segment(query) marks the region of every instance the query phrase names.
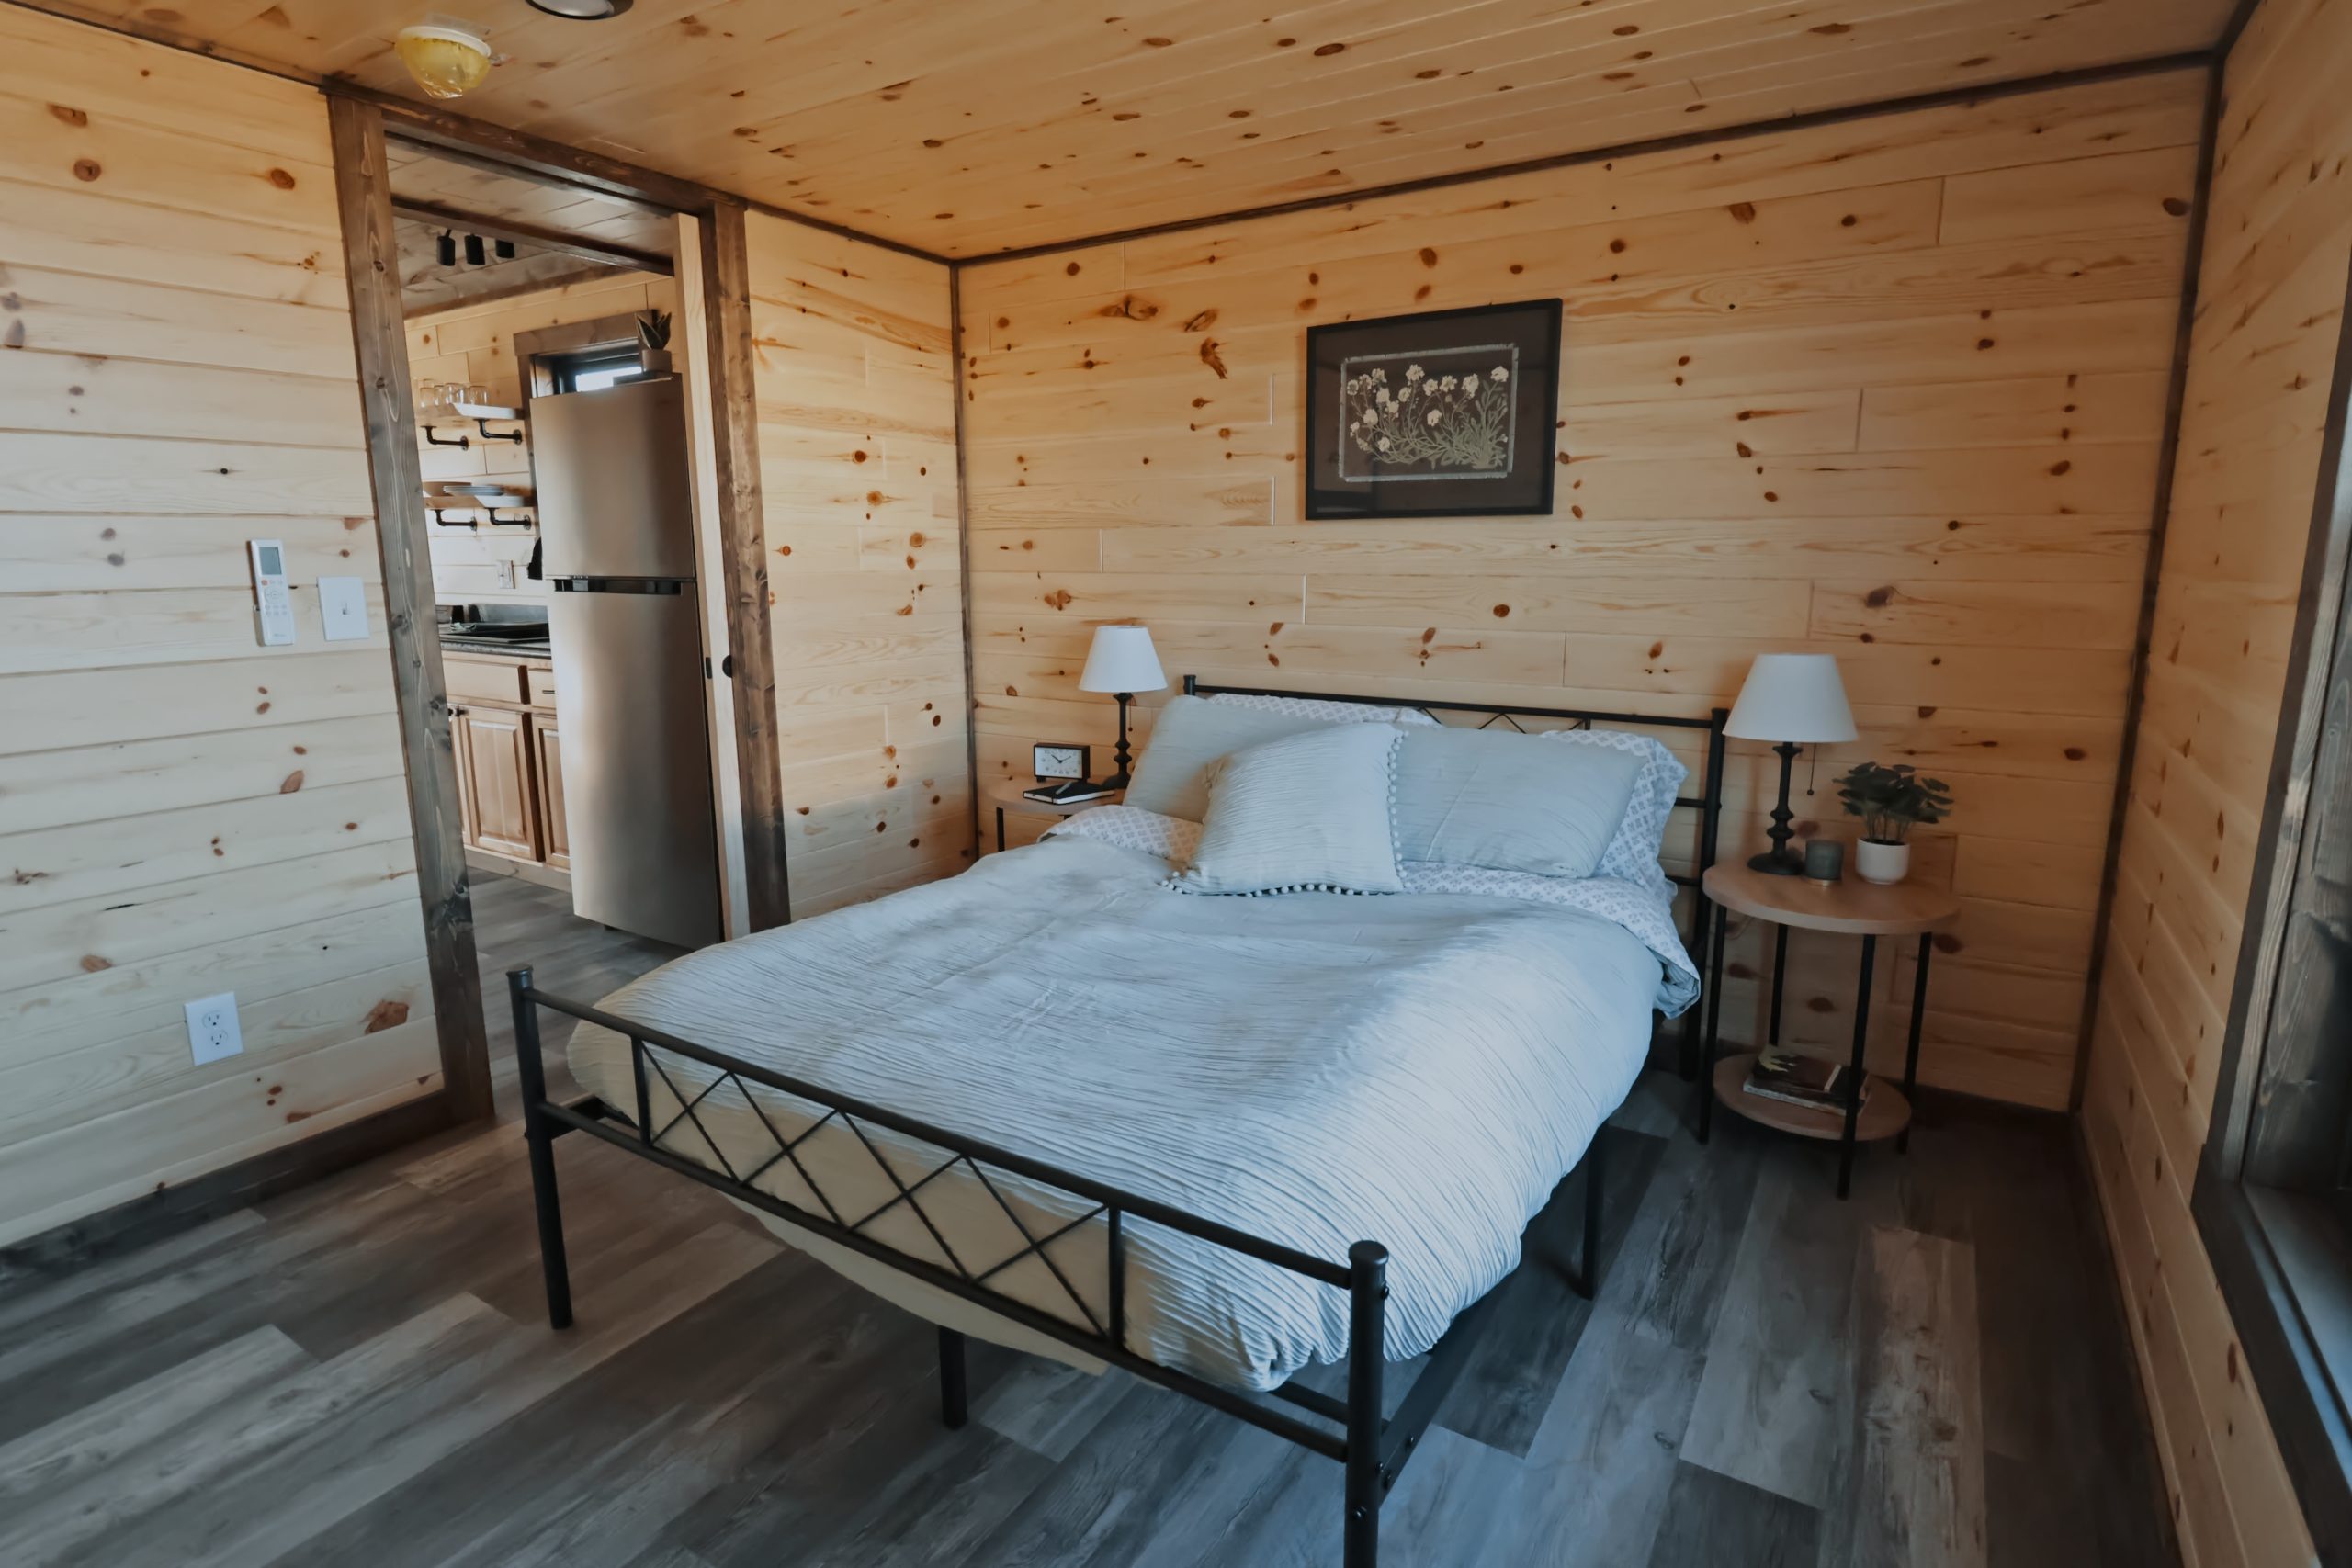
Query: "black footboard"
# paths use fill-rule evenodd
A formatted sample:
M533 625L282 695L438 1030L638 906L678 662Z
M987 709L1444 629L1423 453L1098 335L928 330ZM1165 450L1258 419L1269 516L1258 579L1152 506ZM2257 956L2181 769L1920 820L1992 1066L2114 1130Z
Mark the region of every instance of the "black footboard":
M1381 1505L1464 1364L1488 1315L1493 1293L1455 1320L1392 1416L1383 1415L1386 1249L1373 1240L1355 1242L1344 1262L1330 1261L775 1071L584 1005L536 990L527 967L508 973L524 1111L551 1325L564 1329L572 1318L551 1140L582 1131L1101 1360L1226 1412L1344 1465L1346 1568L1375 1568ZM1125 1306L1126 1222L1132 1218L1167 1228L1349 1292L1351 1334L1344 1399L1291 1382L1261 1399L1160 1364L1129 1348ZM592 1097L567 1106L548 1098L538 1027L540 1007L598 1024L629 1039L636 1104L626 1111ZM967 1268L922 1207L920 1193L931 1182L960 1168L991 1194L1027 1245L982 1270ZM798 1147L821 1128L837 1122L863 1144L894 1191L878 1208L844 1214L799 1159ZM697 1113L710 1095L729 1083L759 1117L775 1146L758 1164L738 1171ZM1100 1234L1110 1284L1100 1314L1051 1257L1052 1245L1090 1229ZM1037 1309L990 1286L1008 1267L1034 1255L1069 1297L1078 1321ZM1049 1230L1032 1230L989 1175L994 1170L1069 1197L1082 1213ZM899 1252L869 1234L875 1221L903 1211L916 1215L952 1268ZM879 1128L934 1147L944 1158L919 1179L905 1182L876 1146L868 1130ZM943 1415L951 1427L962 1425L966 1408L961 1334L940 1331ZM1588 1201L1578 1289L1589 1295L1598 1282L1599 1137L1587 1157ZM752 1084L797 1097L820 1112L807 1129L786 1137L750 1095ZM768 1171L787 1162L819 1202L814 1210L783 1201L755 1185ZM663 1146L664 1137L690 1125L720 1162L717 1169ZM672 1077L664 1060L695 1062L718 1076L691 1096ZM650 1089L659 1082L682 1109L662 1126L652 1125Z

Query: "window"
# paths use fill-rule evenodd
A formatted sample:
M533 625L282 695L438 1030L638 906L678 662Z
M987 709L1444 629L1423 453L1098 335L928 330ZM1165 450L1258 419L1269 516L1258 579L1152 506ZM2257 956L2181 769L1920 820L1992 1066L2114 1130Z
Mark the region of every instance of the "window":
M548 356L544 361L554 381L554 391L564 393L603 389L643 375L639 348L634 344L585 349L575 353Z
M2344 434L2352 391L2352 351L2336 363L2307 562L2211 1126L2193 1190L2194 1213L2323 1562L2352 1562L2352 606L2346 549L2352 544L2352 470Z

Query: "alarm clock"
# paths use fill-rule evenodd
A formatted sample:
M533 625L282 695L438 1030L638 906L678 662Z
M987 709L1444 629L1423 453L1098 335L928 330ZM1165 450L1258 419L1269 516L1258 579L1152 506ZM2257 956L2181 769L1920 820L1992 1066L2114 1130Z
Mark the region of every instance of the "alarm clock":
M1091 775L1090 749L1086 744L1036 743L1033 746L1033 768L1035 775L1040 781L1083 781Z

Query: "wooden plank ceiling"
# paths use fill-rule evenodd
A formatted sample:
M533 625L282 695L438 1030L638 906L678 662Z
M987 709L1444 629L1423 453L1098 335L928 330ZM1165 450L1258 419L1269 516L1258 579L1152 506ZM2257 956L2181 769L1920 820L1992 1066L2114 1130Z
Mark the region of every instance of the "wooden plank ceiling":
M389 47L399 27L447 9L487 25L504 62L460 106L466 112L948 255L974 255L1795 113L2204 48L2217 40L2233 0L1153 0L1090 6L1016 0L642 0L625 17L594 24L552 18L509 0L75 0L73 10L225 56L417 96Z

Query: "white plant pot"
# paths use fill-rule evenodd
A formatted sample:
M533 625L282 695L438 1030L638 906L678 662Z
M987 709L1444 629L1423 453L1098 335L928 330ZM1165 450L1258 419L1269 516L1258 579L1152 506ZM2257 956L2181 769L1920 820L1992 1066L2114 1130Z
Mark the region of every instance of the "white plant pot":
M1863 839L1857 841L1855 864L1858 874L1864 880L1877 885L1894 885L1905 881L1909 869L1912 847L1907 843L1883 843Z

